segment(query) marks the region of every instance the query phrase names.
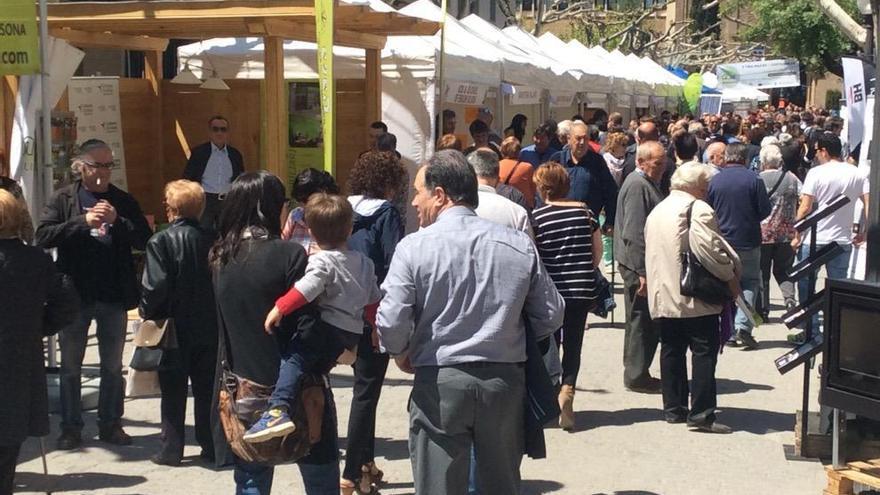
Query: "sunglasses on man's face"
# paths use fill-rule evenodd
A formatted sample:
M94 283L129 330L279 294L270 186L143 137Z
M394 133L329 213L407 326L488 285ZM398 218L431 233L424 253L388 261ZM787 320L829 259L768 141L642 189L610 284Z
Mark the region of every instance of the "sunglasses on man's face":
M219 126L212 126L211 128L213 132L220 132L224 133L227 132L228 128L224 126L223 127Z
M111 162L100 162L88 161L82 162L90 167L100 169L110 169L114 166L114 162L110 161Z

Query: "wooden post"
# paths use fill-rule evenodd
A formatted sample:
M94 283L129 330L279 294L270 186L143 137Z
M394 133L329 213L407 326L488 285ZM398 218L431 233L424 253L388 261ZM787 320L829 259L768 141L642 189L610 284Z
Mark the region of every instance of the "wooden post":
M381 54L379 49L366 49L365 70L365 110L366 126L375 121L381 120L382 114L381 106L382 92Z
M17 76L9 75L0 77L0 154L3 158L0 161L0 175L7 176L11 173L10 152L12 128L14 116L15 100L18 87L18 81Z
M151 115L152 121L152 128L155 135L155 140L154 147L156 156L164 157L164 146L162 89L163 67L163 53L160 51L148 51L144 53L145 64L143 77L149 81L151 90L154 98L153 102ZM164 167L159 167L159 179L163 186L170 178L165 176L164 171Z
M287 106L285 92L283 39L275 36L266 36L264 40L264 68L264 83L263 114L266 124L266 134L265 138L266 148L264 156L265 160L261 166L279 177L286 186L288 182L287 163L287 134L288 130L287 113Z

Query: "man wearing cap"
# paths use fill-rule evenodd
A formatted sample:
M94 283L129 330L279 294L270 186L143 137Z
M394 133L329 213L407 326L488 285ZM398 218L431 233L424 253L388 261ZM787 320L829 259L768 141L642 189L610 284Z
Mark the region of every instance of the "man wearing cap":
M122 374L122 356L126 338L127 310L135 308L140 297L131 249L143 250L152 232L136 200L128 193L110 184L113 154L107 143L93 138L81 144L79 155L73 160L73 169L81 178L55 192L44 209L35 236L36 245L44 249L57 248L57 269L71 277L82 301L79 319L60 332L61 360L60 378L61 434L56 447L60 450L76 449L82 442L81 371L91 323L95 320L100 360L100 381L98 411L99 440L116 445L130 445L132 440L122 429L124 382Z
M232 181L244 171L242 154L228 143L229 122L224 116L216 115L208 120L210 135L209 141L193 148L182 178L200 183L205 191L205 208L200 222L204 228L213 231L221 210L221 196L229 190Z

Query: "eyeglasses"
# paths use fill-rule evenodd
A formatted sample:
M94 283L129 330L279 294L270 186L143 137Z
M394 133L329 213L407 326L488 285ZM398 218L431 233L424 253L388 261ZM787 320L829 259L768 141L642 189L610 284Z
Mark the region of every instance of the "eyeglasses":
M212 126L211 128L213 132L223 132L223 133L227 132L228 128L226 127Z
M93 168L104 169L111 169L114 165L114 161L106 162L83 161L83 163Z

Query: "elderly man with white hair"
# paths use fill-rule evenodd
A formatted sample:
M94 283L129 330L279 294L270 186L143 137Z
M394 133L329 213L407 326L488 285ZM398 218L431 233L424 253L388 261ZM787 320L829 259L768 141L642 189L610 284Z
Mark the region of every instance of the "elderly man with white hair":
M671 194L656 206L648 216L645 227L647 295L650 312L660 328L661 354L660 360L664 415L668 423L684 423L696 430L713 433L730 433L730 428L716 421L717 398L715 372L720 343L719 332L719 317L723 306L681 294L682 253L689 249L710 274L727 283L731 294L740 294L738 279L741 268L739 257L721 233L714 211L705 201L709 185L707 168L698 164L687 164L678 168L671 178ZM686 353L689 347L692 353L692 381L689 389L687 376Z
M781 148L776 144L762 147L759 157L762 171L760 176L767 190L771 205L771 214L761 222L762 243L761 254L762 289L761 297L756 299L756 308L766 322L769 315L769 294L771 269L782 293L786 309L792 309L796 304L794 284L786 279L786 273L793 263L795 252L790 243L795 235L794 224L796 220L798 201L802 185L797 177L783 168L783 157Z

